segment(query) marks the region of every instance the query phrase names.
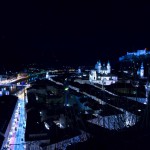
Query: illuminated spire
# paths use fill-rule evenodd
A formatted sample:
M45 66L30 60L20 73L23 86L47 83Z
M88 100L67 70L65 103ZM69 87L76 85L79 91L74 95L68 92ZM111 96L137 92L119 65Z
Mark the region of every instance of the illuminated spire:
M100 73L101 71L101 64L100 59L97 65L97 72Z
M108 59L107 68L107 73L111 73L111 68L109 60Z
M142 61L141 65L141 69L143 69L144 68L143 63Z
M141 64L140 73L140 77L144 77L144 70L143 61Z
M107 66L110 65L109 59L107 65Z

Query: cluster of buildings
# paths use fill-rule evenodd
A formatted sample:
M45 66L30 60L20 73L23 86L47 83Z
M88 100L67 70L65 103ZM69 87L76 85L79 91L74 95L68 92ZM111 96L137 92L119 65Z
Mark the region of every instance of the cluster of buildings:
M81 70L80 66L77 71L77 73L80 78L82 82L83 83L88 82L93 83L97 83L103 85L110 85L116 83L118 80L118 76L117 72L114 74L112 74L112 69L111 65L109 61L106 63L101 63L101 61L97 61L97 62L93 68L93 69L86 71ZM137 50L137 52L127 52L127 54L119 58L119 62L122 64L125 64L126 66L127 67L123 68L123 72L132 76L133 76L136 74L139 78L140 79L144 79L147 75L148 66L149 64L147 59L150 53L150 50L149 52L146 48L142 50ZM140 56L144 56L142 58L142 60ZM85 78L86 75L86 80Z
M123 56L119 57L119 61L120 65L122 71L125 72L136 75L140 78L144 78L144 77L148 76L148 69L150 66L150 50L149 52L146 48L142 50L137 50L137 52L127 52L127 54Z
M95 66L95 69L92 69L89 74L89 81L95 83L103 84L108 85L115 83L118 79L116 78L118 77L112 74L111 73L111 66L109 60L107 64L108 65L103 64L102 65L100 61L98 61Z
M47 80L42 81L38 81L32 84L32 87L28 88L27 92L28 102L26 106L27 125L26 128L25 139L27 143L27 149L31 148L32 142L36 139L39 143L33 144L34 148L37 144L40 148L40 143L46 144L45 148L50 148L51 150L53 146L58 146L62 147L64 143L68 146L71 141L75 141L79 142L88 140L86 135L88 135L83 132L78 132L74 124L76 120L69 120L74 112L73 108L77 106L74 102L80 103L80 106L85 112L82 117L84 118L91 110L98 115L105 112L108 108L107 114L111 112L113 108L107 105L107 108L103 109L109 101L103 101L100 105L97 100L97 98L106 100L103 96L100 85L110 85L106 87L105 94L110 99L114 100L117 92L117 96L121 95L126 94L126 100L132 99L132 100L140 102L140 96L137 100L137 90L133 87L131 82L124 87L124 83L119 83L120 79L118 73L113 74L111 63L108 61L107 63L103 63L99 60L92 69L83 71L81 67L79 67L75 76L74 80L68 80L67 78L70 78L70 74L66 77L64 72L53 71L51 72L46 72L46 79L50 79L55 78L48 83L47 84ZM7 102L3 98L7 100L7 96L0 97L0 135L0 147L3 141L3 145L9 145L8 139L10 139L12 130L13 122L14 117L16 108L18 109L18 101L17 97L11 95ZM138 50L137 52L129 53L125 56L119 58L121 61L127 57L138 56L150 54L146 49L144 50ZM138 78L143 80L145 75L145 69L143 61L137 69L137 75L140 77ZM85 119L87 121L94 124L98 123L98 120L95 115L91 120ZM24 79L28 77L28 73L21 73L16 77ZM147 99L149 91L149 84L146 84L147 92L142 103L145 104L145 99ZM9 95L9 93L2 94L7 90L5 87L0 88L0 95ZM136 110L140 112L144 106L141 103L140 109ZM0 82L6 79L0 76ZM64 133L68 133L68 137L64 137ZM74 77L74 72L72 75L72 69L69 73ZM144 93L145 91L144 83L142 86ZM76 77L79 82L80 79L80 84L76 82ZM68 106L66 114L66 107L64 110L64 106ZM88 94L83 96L83 91ZM68 105L68 99L70 100L70 104ZM119 112L121 117L123 112ZM136 95L136 97L132 97L132 95ZM82 97L87 98L87 101ZM9 107L13 108L10 111ZM113 113L109 116L114 116ZM36 103L39 107L35 106ZM37 74L42 72L36 72ZM55 112L57 109L57 115ZM109 120L110 118L104 118ZM114 129L116 129L115 126L114 124ZM65 83L63 82L67 79ZM127 117L125 115L122 117ZM95 99L95 103L93 102ZM118 111L114 110L114 112Z
M78 68L77 72L80 78L82 78L82 83L84 79L82 77L86 76L88 77L88 81L91 83L97 83L103 85L110 85L116 83L118 80L118 76L111 73L111 66L109 61L108 60L107 65L103 64L99 61L97 61L96 65L95 63L95 68L90 70L88 74L83 71L82 71L80 67ZM143 61L140 66L137 70L137 76L140 78L144 78L144 66ZM126 72L125 70L124 72ZM87 79L86 80L87 82Z
M87 73L88 78L88 82L87 80L84 82L97 83L103 85L108 85L113 84L117 82L118 78L117 76L111 73L111 66L109 61L108 61L106 66L104 62L103 65L100 60L95 64L95 68L89 71L88 75ZM78 74L80 77L85 76L85 73L82 73L81 69L79 66L77 73L78 71Z

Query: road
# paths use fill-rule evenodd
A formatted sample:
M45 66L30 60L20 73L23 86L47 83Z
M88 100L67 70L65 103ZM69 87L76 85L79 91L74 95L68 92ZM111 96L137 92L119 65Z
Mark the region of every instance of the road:
M24 97L24 93L22 94L19 96L19 100L18 100L20 104L20 111L18 125L15 138L16 139L15 142L16 145L14 145L14 150L24 150L25 148L24 146L26 145L22 143L25 143L24 139L25 131L26 122L25 121L25 106Z
M22 79L26 79L28 77L20 77L12 79L2 81L1 80L0 85L6 85L10 84L14 82L16 82Z
M18 101L17 106L15 110L15 112L13 116L13 121L10 132L9 133L7 145L9 147L6 149L15 150L24 150L25 148L25 143L24 139L26 123L25 114L25 101L27 97L24 97L24 92L22 91L23 92L19 92L17 96L18 96ZM25 90L26 92L26 87Z

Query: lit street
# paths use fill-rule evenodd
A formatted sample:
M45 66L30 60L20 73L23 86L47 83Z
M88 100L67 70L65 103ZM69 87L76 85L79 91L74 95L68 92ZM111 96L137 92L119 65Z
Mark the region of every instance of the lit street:
M18 82L16 81L23 79L27 79L24 77L19 77L17 78L11 79L2 81L1 80L0 85L6 85L10 84L14 82Z
M24 150L25 148L24 136L26 123L25 116L25 112L24 105L25 107L24 97L24 93L23 91L19 94L18 95L18 104L15 111L15 116L13 118L13 123L11 128L11 132L9 133L8 144L7 144L10 149L13 150Z

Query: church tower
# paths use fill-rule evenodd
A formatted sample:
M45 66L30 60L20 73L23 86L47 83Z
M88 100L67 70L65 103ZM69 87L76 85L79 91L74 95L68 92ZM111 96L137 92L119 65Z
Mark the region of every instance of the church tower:
M139 77L140 73L140 69L137 70L137 74Z
M46 79L49 79L49 72L46 72Z
M81 74L81 68L79 66L77 73L78 71L78 74Z
M111 73L111 69L110 62L108 60L107 67L107 72L108 74Z
M142 62L140 70L140 76L141 78L144 77L144 67Z
M100 60L97 64L97 72L100 73L101 71L101 64Z
M97 63L95 64L95 68L97 71L98 67L98 60Z

